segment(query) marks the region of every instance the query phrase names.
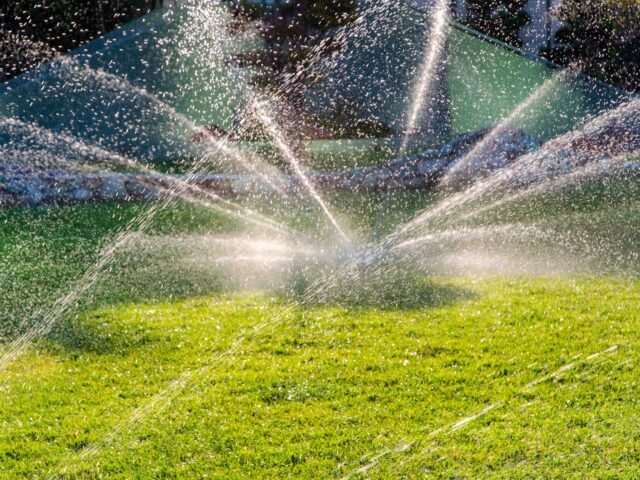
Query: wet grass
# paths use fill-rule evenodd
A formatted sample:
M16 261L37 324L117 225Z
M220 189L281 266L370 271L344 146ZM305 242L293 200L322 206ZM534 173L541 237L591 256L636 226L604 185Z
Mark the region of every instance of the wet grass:
M171 302L136 303L87 311L78 319L87 334L71 349L50 340L16 362L0 381L3 398L0 462L2 478L41 478L47 473L63 473L62 478L269 478L340 478L367 466L366 476L374 478L607 478L634 477L640 453L636 440L638 419L637 372L640 331L640 282L606 278L480 279L434 280L441 288L471 290L473 297L403 309L321 306L291 313L280 301L257 294L224 294ZM279 324L240 346L173 398L165 408L120 433L112 442L101 443L114 426L126 421L136 408L147 403L186 370L194 371L260 322L282 314ZM84 447L99 445L97 454L81 459ZM456 429L454 425L467 417L471 420Z
M80 279L85 270L97 260L100 250L111 242L117 233L128 228L130 222L147 211L148 204L102 204L55 207L0 209L0 340L12 337L21 321L40 308L45 308L70 289L76 279ZM171 298L185 298L221 290L221 284L215 275L209 278L198 277L178 263L179 252L149 255L142 251L127 251L117 256L113 266L107 270L99 283L82 301L82 308L94 308L104 305ZM356 236L367 239L388 231L393 225L409 218L412 213L428 204L433 198L427 194L398 193L390 196L381 194L331 196L329 200L341 217L351 219L349 226ZM247 230L247 222L226 217L201 207L179 202L154 217L144 233L153 238L175 235L203 234L210 235L230 235ZM314 205L302 199L293 199L296 208L275 198L261 206L247 201L247 207L259 210L308 235L315 241L327 235L323 222L318 220L318 211Z
M266 292L233 292L218 273L202 277L180 264L174 250L163 252L126 252L82 302L44 341L38 343L0 376L0 478L134 478L533 478L634 478L639 464L637 387L640 328L640 281L637 276L465 277L378 276L354 296L338 296L297 309L298 296L288 300ZM102 243L146 207L136 204L0 211L0 333L11 338L24 315L48 304L94 261ZM505 213L509 221L554 220L554 214L591 215L617 221L591 224L609 229L598 247L619 236L610 229L614 223L625 233L624 249L639 249L636 226L637 184L593 186L557 198L555 205L535 198L537 210L518 204ZM434 200L422 194L405 193L389 196L378 194L328 199L362 238L378 237ZM242 224L182 203L156 218L147 233L153 238L192 234L228 234L245 229ZM274 204L263 208L313 236L318 223L311 207L296 211ZM137 423L129 423L136 409L152 403L185 372L193 372L183 386ZM617 217L608 214L613 205L622 205ZM254 330L265 321L273 321L265 331ZM119 424L127 427L110 436Z
M56 298L68 291L90 265L96 261L102 247L110 243L118 232L126 229L132 219L145 212L148 206L139 204L85 205L32 209L20 208L0 210L0 311L0 338L11 336L20 322L32 312L51 305ZM138 275L133 277L134 285L130 273L135 270L142 272L144 256L121 255L112 271L114 276L104 275L104 281L111 283L105 286L103 281L85 298L80 299L86 308L105 304L190 295L195 293L193 278L168 273L170 281L162 282L162 278ZM180 232L231 232L241 227L239 223L201 209L182 204L178 204L156 216L147 234L157 236ZM174 265L171 258L163 258L165 268L171 270Z

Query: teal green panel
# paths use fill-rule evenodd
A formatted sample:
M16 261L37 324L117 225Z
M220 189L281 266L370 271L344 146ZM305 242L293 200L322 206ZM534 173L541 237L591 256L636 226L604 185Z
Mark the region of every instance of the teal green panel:
M206 124L219 124L227 128L244 105L250 72L245 69L229 68L228 61L233 54L258 45L255 35L228 35L226 28L230 15L225 7L207 5L154 11L56 60L0 85L0 107L2 115L20 120L52 132L64 132L86 143L136 158L152 160L189 155L196 147L189 141L195 126Z
M359 5L361 20L356 27L349 29L344 36L344 45L341 50L317 65L317 75L323 79L310 93L310 103L317 109L329 113L342 104L350 105L358 112L360 117L381 122L399 132L403 131L407 123L413 95L421 68L430 47L429 34L429 12L417 10L406 0L398 0L394 8L381 13L378 0L360 0ZM431 84L416 125L417 129L431 133L436 137L447 136L448 110L444 65L434 68L435 81ZM431 132L434 125L438 125L437 132Z
M448 77L451 103L451 121L453 132L461 133L490 127L506 119L543 140L547 140L577 127L587 118L615 105L625 98L625 94L609 86L564 72L528 58L500 45L494 44L467 32L454 28L451 34Z

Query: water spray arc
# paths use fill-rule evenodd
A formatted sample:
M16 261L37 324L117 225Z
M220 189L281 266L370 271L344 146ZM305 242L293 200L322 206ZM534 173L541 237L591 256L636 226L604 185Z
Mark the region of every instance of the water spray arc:
M246 207L242 207L211 192L206 191L194 184L202 168L207 165L211 156L223 152L239 159L244 159L225 139L211 141L206 153L195 162L187 173L180 178L170 177L170 187L158 189L164 199L154 205L139 218L135 219L113 238L99 253L97 262L86 270L72 290L55 301L53 307L45 311L36 311L29 323L36 323L13 342L0 358L0 373L16 360L28 347L33 341L48 333L64 314L76 304L77 300L97 283L104 270L113 260L118 251L140 237L157 213L171 206L175 199L179 198L233 217L238 217L260 226L282 233L289 234L292 230ZM67 135L56 135L45 129L15 119L4 119L0 126L26 129L32 134L36 134L50 139L57 138L81 154L104 155L104 159L121 166L134 167L146 172L159 173L146 165L118 154L108 152L100 147L94 147ZM79 71L101 81L106 79L111 86L128 91L152 101L157 105L193 128L193 123L145 90L132 86L125 80L115 75L83 68ZM194 193L204 196L225 206L213 204L195 197ZM63 62L63 68L68 65Z
M537 88L507 116L500 121L495 127L491 128L481 141L480 141L466 154L450 167L440 182L440 187L445 189L455 182L459 173L465 171L471 163L484 161L492 156L491 148L494 141L514 126L515 122L519 120L525 115L538 103L545 100L552 91L557 86L567 79L571 72L567 69L560 71L545 81Z
M269 133L287 161L311 197L318 205L337 233L341 241L348 245L351 241L329 208L325 201L313 185L303 168L300 161L288 143L283 132L279 128L274 119L267 111L264 101L254 101L252 104L252 109L255 113L256 117Z
M260 99L248 91L249 107L243 115L252 116L269 136L269 148L275 146L280 155L272 160L262 154L245 152L233 142L251 127L243 117L234 139L205 134L207 143L183 177L169 176L128 157L62 133L58 138L65 147L81 156L154 174L166 182L158 189L159 197L146 211L104 241L95 263L86 269L70 291L60 297L47 309L40 310L27 320L29 329L6 347L0 358L0 375L32 345L75 309L81 297L96 287L120 251L141 241L158 214L173 207L177 199L192 203L260 227L274 236L259 241L252 237L254 229L232 238L212 237L210 231L194 260L206 266L228 264L233 268L243 261L270 274L266 260L286 262L302 256L304 288L300 296L284 296L288 303L275 305L276 312L258 313L252 326L232 336L230 345L218 342L192 365L181 366L171 381L163 384L128 410L124 417L106 425L106 433L86 445L71 449L49 471L52 479L75 475L74 469L97 456L111 454L131 430L165 412L176 398L188 391L200 395L222 368L234 368L247 344L261 340L261 336L281 328L297 328L292 320L320 305L343 306L356 305L374 309L380 306L360 293L402 278L399 288L410 287L414 272L423 278L433 274L447 254L459 253L459 245L478 241L528 242L532 239L558 242L567 240L543 224L509 219L487 225L471 223L484 213L493 212L517 200L559 190L592 177L602 178L625 163L627 156L640 152L632 147L613 156L614 148L609 144L601 148L612 158L606 165L595 151L588 155L578 147L592 137L605 134L613 126L632 122L640 113L640 103L633 101L590 120L584 127L546 143L541 148L521 156L501 170L488 172L460 191L451 193L448 182L471 162L484 160L493 140L502 136L539 101L544 101L556 85L567 77L562 71L536 89L449 170L431 204L419 211L417 206L402 218L368 243L357 242L343 226L305 166L304 159L298 153L281 118L278 100ZM287 191L290 186L313 202L313 220L330 233L332 242L324 245L281 222L230 197L223 197L198 186L196 178L213 165L218 155L224 155L226 161L258 176L271 187L268 195L251 193L251 201L283 201L289 215L301 200ZM449 30L449 1L437 0L432 12L429 39L409 103L401 155L410 150L409 135L416 130L431 104L435 82L444 59ZM198 125L150 92L130 84L124 77L64 63L61 75L71 83L84 75L97 85L137 97L173 120L183 131L198 132ZM451 434L505 406L507 401L496 399L459 416L457 420L440 427L417 431L424 441ZM381 452L344 477L366 474L388 454L404 454L420 443L418 439ZM53 141L51 132L20 120L0 119L0 128L22 128L35 138ZM521 391L530 391L540 383L559 377L578 361L527 384ZM359 35L369 26L358 20L351 31L345 29L338 32L339 39ZM321 70L327 67L318 52L304 68ZM395 2L384 0L369 6L383 15ZM226 255L217 257L206 249L209 244L227 247ZM283 158L293 175L286 175L273 166ZM618 349L614 347L586 358L585 362ZM168 235L162 239L170 244L176 239ZM188 3L197 15L197 2ZM327 63L341 59L339 52ZM417 308L427 309L426 301Z
M433 87L439 80L437 73L441 66L446 48L446 44L450 28L450 0L437 0L433 9L430 28L426 35L427 48L424 59L417 76L410 102L407 120L404 131L405 136L399 151L401 156L405 154L410 142L411 136L418 126L422 116L432 103Z
M492 195L501 194L518 194L517 188L550 181L572 173L574 169L578 168L589 162L598 160L597 152L572 152L573 146L589 138L606 137L608 130L623 122L637 122L637 116L640 111L640 100L632 99L613 109L593 118L581 128L551 140L538 149L522 156L510 165L478 181L462 191L453 194L425 210L395 232L391 237L405 237L435 221L445 221L463 208L475 202L476 204ZM632 144L624 154L628 156L633 155L634 149Z

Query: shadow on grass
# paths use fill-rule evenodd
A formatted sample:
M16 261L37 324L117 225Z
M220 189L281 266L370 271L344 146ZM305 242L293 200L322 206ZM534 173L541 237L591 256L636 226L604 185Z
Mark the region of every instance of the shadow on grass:
M375 272L360 271L341 278L335 278L320 291L314 292L313 285L307 277L300 276L295 279L290 288L288 295L300 304L312 306L338 306L361 309L398 310L412 310L443 307L475 298L476 293L441 279L433 279L423 272L413 270L409 265L394 265L393 267Z
M61 318L49 335L49 339L56 344L53 348L60 347L70 352L80 351L104 354L119 352L124 353L151 340L149 334L141 329L125 332L110 328L106 330L99 328L102 323L107 323L112 319L102 313L102 309L120 305L149 305L151 310L154 304L179 302L188 299L225 293L234 290L215 272L211 272L207 275L202 272L189 272L169 263L163 268L156 257L146 268L140 265L128 264L127 275L109 274L102 279L92 295L85 299L79 307L78 314Z
M393 272L386 270L380 274L371 274L364 278L348 278L334 281L329 288L316 291L312 280L307 276L294 278L289 286L280 292L281 302L292 302L301 308L330 307L339 307L357 310L405 311L438 308L475 298L476 294L471 290L460 287L440 278L431 278L422 273L399 268ZM87 352L102 354L126 353L153 340L153 332L148 332L141 328L120 329L100 328L101 323L111 321L108 315L103 318L99 306L127 303L141 304L170 303L201 296L218 295L240 290L212 274L209 278L194 279L178 272L163 271L163 283L157 277L154 282L150 276L142 289L131 279L120 284L122 292L118 302L104 300L95 302L93 308L85 308L83 314L65 319L58 324L50 336L53 349L62 349L71 355ZM110 295L115 295L112 285ZM126 297L131 301L122 302Z
M128 338L105 335L90 316L101 308L115 305L172 302L184 299L246 289L227 278L240 272L217 271L206 262L208 252L201 247L185 262L183 248L171 236L195 233L204 235L234 231L228 220L181 204L157 219L150 231L147 243L124 252L119 252L107 271L100 275L99 281L73 303L67 315L61 317L48 337L53 348L62 348L72 351L89 351L105 353L127 349L139 342L146 341L144 335ZM43 320L33 312L50 312L56 300L78 286L74 283L95 261L100 248L112 234L145 209L139 205L87 205L44 209L22 209L0 212L0 251L6 261L0 268L0 339L14 339ZM416 273L408 265L384 265L382 270L335 281L320 295L313 291L310 304L342 305L355 308L408 309L430 308L445 305L472 297L472 293L441 281L437 281ZM274 284L262 288L272 292L284 292L283 300L300 301L302 291L314 284L313 275L305 275L293 281L289 288L281 288L288 280L274 277ZM158 238L167 237L162 248L158 247ZM278 277L265 268L265 275Z
M146 212L148 204L100 204L0 209L0 341L10 342L36 326L61 298L80 287L84 275L88 268L96 263L100 250L112 241L116 233L127 227L132 219ZM102 350L107 349L108 341L101 338L97 340L89 330L84 332L80 321L86 312L112 305L172 300L215 293L221 290L221 280L212 274L202 278L192 272L181 271L172 254L117 252L116 259L101 273L97 283L72 302L67 315L63 314L47 337L71 347L75 344L93 348L99 343ZM148 230L149 235L160 235L189 232L229 231L237 227L234 223L216 214L188 205L179 204L157 216Z

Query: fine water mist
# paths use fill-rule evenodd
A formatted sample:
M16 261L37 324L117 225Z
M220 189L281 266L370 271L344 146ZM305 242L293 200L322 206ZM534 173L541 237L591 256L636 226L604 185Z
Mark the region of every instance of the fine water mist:
M227 7L218 2L188 2L162 11L162 26L176 33L176 45L157 41L157 55L168 69L156 72L165 89L147 86L131 72L111 71L78 58L58 57L24 77L23 92L41 84L41 95L68 99L68 118L47 117L45 106L21 114L17 99L0 110L0 175L11 179L0 191L0 207L30 176L59 174L68 184L83 173L130 175L128 181L151 178L149 199L118 197L117 207L138 206L134 213L94 236L94 250L82 257L74 276L22 309L10 333L1 330L0 375L4 374L24 353L81 311L119 299L169 299L242 291L263 291L283 308L258 318L254 328L240 333L230 346L208 353L160 392L152 393L101 439L69 453L52 471L53 476L71 474L76 464L114 445L123 434L164 409L187 388L196 391L211 378L222 359L231 359L248 342L319 305L353 308L418 310L445 304L451 293L434 288L433 279L474 276L637 276L640 251L640 196L638 159L640 155L640 99L621 94L622 100L574 119L570 128L551 138L540 138L526 128L527 118L554 105L556 91L586 80L568 69L558 69L528 90L525 98L480 128L465 128L477 119L456 118L457 110L446 112L452 119L441 132L431 132L445 86L455 91L443 72L448 68L453 26L449 1L437 0L427 16L407 4L385 1L359 4L358 19L334 31L335 53L316 46L296 73L277 79L286 93L304 75L327 82L306 87L289 106L281 96L261 94L245 69L229 61L229 52L257 44L253 27L242 37L232 35ZM415 30L427 21L426 36L417 40L414 65L371 65L370 73L354 72L350 66L366 64L366 54L389 47L389 40ZM385 137L339 138L349 125L338 124L347 99L357 124L364 119L385 127ZM353 162L342 146L346 140L362 146L366 163ZM74 199L70 206L40 203L41 210L77 212L88 206ZM373 112L381 105L404 105L393 121ZM0 269L6 291L18 291L20 279ZM385 15L402 15L410 19L385 31ZM199 75L181 89L180 82L189 63ZM314 125L316 135L303 135L304 122ZM451 147L466 138L476 139L464 148ZM115 41L99 52L105 56L119 45ZM87 96L93 99L84 112L77 110ZM7 257L22 255L18 244ZM82 256L73 250L67 260ZM20 215L25 205L12 207Z

